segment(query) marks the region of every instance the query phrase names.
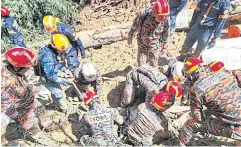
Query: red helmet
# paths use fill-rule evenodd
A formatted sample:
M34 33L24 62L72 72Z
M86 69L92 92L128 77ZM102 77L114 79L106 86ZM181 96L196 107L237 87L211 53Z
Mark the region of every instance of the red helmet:
M33 66L36 58L35 57L34 53L33 53L29 50L27 48L19 47L15 47L11 49L10 49L5 53L5 57L9 63L15 67L28 67Z
M85 95L84 100L85 105L88 105L93 99L98 97L98 94L96 92L88 91L87 91Z
M171 94L175 95L176 99L180 99L182 96L182 89L181 85L177 82L173 81L169 81L166 88L166 92L173 93Z
M214 61L209 64L208 65L210 69L214 72L217 72L225 70L224 69L224 63L220 61Z
M150 104L158 110L163 111L167 110L169 108L173 105L175 100L175 95L174 97L171 93L165 92L160 92L156 94L152 99L150 103Z
M192 57L192 58L187 59L184 65L184 72L188 74L190 74L199 68L203 62L203 61L197 58Z
M169 3L165 0L159 0L155 2L152 8L152 10L155 16L156 15L169 15L170 13Z
M10 14L10 10L7 8L3 6L1 6L1 16L8 16Z

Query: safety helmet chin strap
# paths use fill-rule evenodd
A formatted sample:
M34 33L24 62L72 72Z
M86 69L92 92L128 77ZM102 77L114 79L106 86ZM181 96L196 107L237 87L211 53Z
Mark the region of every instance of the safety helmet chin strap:
M24 69L26 68L24 67L14 67L13 65L9 63L8 65L8 69L12 70L17 73L23 70Z

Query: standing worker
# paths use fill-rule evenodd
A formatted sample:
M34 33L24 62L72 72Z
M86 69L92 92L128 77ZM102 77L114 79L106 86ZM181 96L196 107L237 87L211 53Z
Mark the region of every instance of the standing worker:
M216 43L216 39L220 37L221 33L222 30L226 21L230 7L230 3L229 0L200 0L198 3L193 15L192 18L189 28L189 31L186 38L181 52L180 61L183 61L187 56L191 56L192 55L191 48L194 44L197 40L198 41L196 49L193 55L194 56L198 58L206 47L210 48L214 47ZM211 39L212 34L213 35L215 36Z
M132 40L134 33L138 30L137 38L138 48L138 66L140 66L149 62L151 66L156 67L158 66L158 62L160 53L167 47L167 41L170 34L169 25L170 27L170 22L169 17L170 11L168 2L165 0L160 0L156 2L155 2L151 9L149 8L145 10L136 17L133 23L130 31L128 35L128 44L130 45L132 44Z
M15 46L23 47L27 47L26 46L24 42L24 37L22 33L18 31L18 25L15 19L13 18L15 17L10 16L10 10L7 8L3 6L1 6L1 16L3 19L3 24L4 28L10 39Z
M56 33L60 33L66 36L72 46L72 47L66 56L70 71L73 72L78 67L80 63L78 59L79 50L80 52L83 60L84 57L85 59L85 51L82 42L78 36L77 38L75 31L68 25L61 22L59 18L52 16L48 15L44 17L43 20L44 27L46 31L52 34Z

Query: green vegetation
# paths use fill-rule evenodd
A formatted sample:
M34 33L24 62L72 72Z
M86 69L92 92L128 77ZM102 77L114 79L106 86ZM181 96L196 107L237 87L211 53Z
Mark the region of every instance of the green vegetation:
M31 44L32 42L36 42L44 40L48 38L48 34L45 32L43 27L42 20L45 15L52 15L60 18L62 22L72 25L75 20L77 19L78 15L78 10L76 5L73 4L71 0L9 0L5 1L5 6L9 8L11 11L11 16L14 16L19 26L20 31L24 34L25 38L25 43L27 44ZM7 36L2 31L1 36L2 36L1 45L2 45L1 50L2 52L11 47L11 43Z

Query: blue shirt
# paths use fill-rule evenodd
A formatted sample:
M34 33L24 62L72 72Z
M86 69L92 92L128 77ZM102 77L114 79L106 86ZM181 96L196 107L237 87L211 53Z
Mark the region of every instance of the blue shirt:
M230 8L230 4L229 0L215 0L217 1L209 0L199 0L191 21L190 25L191 27L194 23L198 23L198 25L206 26L207 27L211 27L215 28L215 32L214 34L215 38L216 38L220 37L221 31L222 30L227 18L228 11ZM206 18L205 19L205 14L207 11L211 3L213 3L214 1L214 4L211 9Z
M9 17L5 17L5 19L3 21L3 25L9 35L10 39L12 40L16 38L20 35L21 35L21 34L18 29L18 25L16 21L12 16L7 16Z
M57 59L58 54L53 49L52 50L50 45L46 45L46 46L41 49L40 49L39 53L40 63L41 68L43 72L43 76L48 80L58 83L60 83L65 79L58 77L58 71L64 71L65 67L64 64L59 63Z
M79 39L81 38L77 38L77 40L75 40L75 31L68 25L61 22L57 24L58 32L64 34L69 40L72 46L75 48L79 47L80 51L82 56L85 56L85 52L84 47L81 40Z

